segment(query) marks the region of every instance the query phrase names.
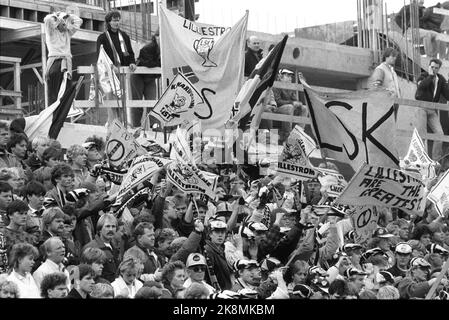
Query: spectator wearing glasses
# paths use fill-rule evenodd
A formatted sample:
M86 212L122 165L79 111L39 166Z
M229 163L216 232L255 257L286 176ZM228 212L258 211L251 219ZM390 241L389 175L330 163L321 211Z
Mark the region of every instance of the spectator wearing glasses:
M208 295L215 293L217 291L213 287L204 281L206 272L207 272L207 267L206 260L204 256L198 253L191 253L188 257L186 262L187 274L187 278L185 281L183 286L188 289L192 284L197 283L205 286L209 293Z

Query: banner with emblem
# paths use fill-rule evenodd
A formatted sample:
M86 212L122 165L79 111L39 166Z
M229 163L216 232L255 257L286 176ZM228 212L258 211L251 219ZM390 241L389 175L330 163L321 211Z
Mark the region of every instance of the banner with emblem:
M408 151L405 157L400 163L402 169L411 175L415 175L425 180L433 180L436 176L436 168L437 162L431 159L428 155L424 144L416 128L415 127L412 137Z
M336 204L359 205L369 205L399 208L422 215L423 207L426 203L422 200L426 195L426 189L422 181L399 170L394 168L381 167L364 164L353 177L342 193L335 201Z
M218 183L219 176L208 172L199 170L196 166L186 163L182 163L178 161L174 161L169 167L167 171L167 179L183 192L188 193L200 193L205 194L211 198L214 199L216 195L215 191Z
M229 115L232 105L243 81L243 71L248 12L232 27L205 25L185 19L160 5L159 13L162 79L162 84L164 91L172 82L174 77L181 71L199 93L204 102L197 104L194 108L193 115L201 121L202 130L212 129L224 130L224 121Z
M308 157L306 156L304 143L300 134L296 127L290 134L284 147L282 152L279 157L277 165L277 175L302 180L308 180L317 177L318 171L311 164Z
M364 163L368 163L379 166L394 168L399 168L398 152L396 146L396 125L395 112L397 105L386 90L362 90L345 93L326 93L313 90L302 78L301 82L304 86L304 92L318 145L323 155L349 164L356 170Z
M374 231L378 227L379 214L375 206L354 206L351 210L350 217L351 223L354 229L355 233L355 242L360 244L363 243L371 238Z
M318 179L322 186L321 188L325 190L328 196L335 198L339 196L347 185L348 184L343 175L334 170L325 168L315 168L319 172Z
M115 119L109 127L110 134L105 148L107 157L110 165L114 167L118 167L137 156L146 154L147 152L136 140L132 134L127 131L125 127L119 120Z
M449 170L447 170L428 195L427 198L434 204L437 211L440 216L444 216L444 212L449 209Z
M182 73L178 73L167 88L150 113L152 115L159 120L160 120L162 124L169 126L177 125L184 121L192 120L198 118L193 114L197 111L196 106L205 103L200 92L195 87Z
M172 160L156 157L149 155L143 155L135 158L132 163L125 177L124 177L117 194L117 202L121 202L119 200L123 198L127 198L126 194L131 191L131 192L140 191L132 189L142 183L148 180L160 169L168 165ZM145 187L144 185L141 187Z

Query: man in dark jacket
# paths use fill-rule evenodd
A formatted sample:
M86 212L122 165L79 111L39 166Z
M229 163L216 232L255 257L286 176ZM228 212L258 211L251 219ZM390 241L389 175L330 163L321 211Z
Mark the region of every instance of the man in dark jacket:
M249 77L251 73L254 69L257 64L262 58L262 49L260 49L260 40L255 35L249 37L247 41L247 49L245 55L245 62L244 75L245 77Z
M129 36L119 28L121 16L120 11L112 10L105 15L105 21L107 28L105 32L98 36L97 41L97 55L99 54L101 46L102 46L114 65L114 71L117 72L119 71L118 67L123 66L128 66L132 72L136 69L136 63L134 54ZM118 112L117 108L112 109L108 108L108 123L110 124L113 120L118 118ZM114 99L114 98L112 93L108 93L105 98L109 100Z
M449 87L446 79L442 75L438 73L442 65L442 61L438 59L431 59L429 65L428 72L423 72L418 79L418 83L417 90L415 94L415 99L418 100L432 102L439 102L441 94L449 101ZM427 125L429 126L433 133L444 135L438 112L437 110L432 110L426 109L427 117ZM438 161L443 154L443 141L434 141L433 144L432 155L432 159Z
M97 234L93 240L83 247L82 252L87 248L92 247L101 249L105 253L106 257L103 268L102 276L111 283L116 279L117 268L119 264L119 252L118 245L113 241L115 234L117 230L117 219L111 214L103 214L99 219L97 225Z
M232 286L231 271L228 266L224 251L224 243L226 239L227 226L226 223L220 220L210 220L210 240L206 240L205 251L205 256L208 261L208 267L212 268L207 276L207 282L215 287L213 278L216 277L221 290L231 290Z
M156 79L160 77L159 75L151 74L134 74L131 79L132 83L132 94L134 100L142 100L143 97L146 100L157 100L157 92ZM153 36L148 44L141 48L137 62L137 66L142 66L150 68L159 67L161 66L160 57L160 49L155 35ZM138 128L141 124L143 109L139 108L132 108L131 113L131 125Z

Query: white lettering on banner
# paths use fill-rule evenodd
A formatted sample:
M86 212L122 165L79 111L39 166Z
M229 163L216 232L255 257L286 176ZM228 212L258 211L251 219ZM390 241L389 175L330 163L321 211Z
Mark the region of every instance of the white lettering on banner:
M202 27L179 16L161 6L160 15L161 54L163 58L161 62L163 89L167 88L179 69L184 70L189 70L189 75L183 74L193 82L204 102L197 105L193 110L192 116L201 120L201 125L204 130L211 129L224 130L223 119L227 118L232 107L230 101L234 101L239 90L243 79L244 52L248 15L246 14L231 28L226 28L214 26ZM163 115L159 112L162 118L167 119L174 112L168 112ZM179 118L171 119L170 125L175 125L180 122ZM167 110L171 101L162 105Z
M352 205L369 205L399 208L422 214L423 210L423 197L425 197L426 193L424 184L419 180L397 169L391 168L380 167L364 164L351 180L341 195L337 198L336 203Z
M440 216L444 216L445 211L449 209L449 171L448 169L437 183L432 189L427 198L434 204L437 211Z
M363 90L347 93L319 93L310 88L302 79L305 95L318 144L322 150L326 152L326 156L348 163L356 170L365 162L375 165L389 167L398 167L399 162L396 144L396 122L394 112L396 106L391 96L385 90Z
M111 165L116 166L116 167L121 165L132 159L136 156L145 154L146 150L136 142L134 138L119 121L115 119L110 126L111 133L106 145L106 154Z
M362 243L371 238L373 231L377 228L377 224L379 219L379 215L375 207L371 206L354 206L350 217L355 233L355 239L356 243Z

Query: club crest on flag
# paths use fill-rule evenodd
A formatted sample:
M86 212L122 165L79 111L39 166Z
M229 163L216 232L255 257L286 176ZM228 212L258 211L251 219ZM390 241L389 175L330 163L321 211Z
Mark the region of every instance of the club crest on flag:
M204 101L201 95L195 87L182 73L178 73L157 103L156 104L151 113L162 122L168 125L177 125L186 120L192 119L195 117L194 112L195 112L194 107L199 104L202 104Z
M217 67L216 63L210 60L209 56L211 51L212 51L214 44L214 39L212 38L208 38L202 37L202 38L194 40L193 44L193 48L204 61L202 62L202 66L207 67Z

